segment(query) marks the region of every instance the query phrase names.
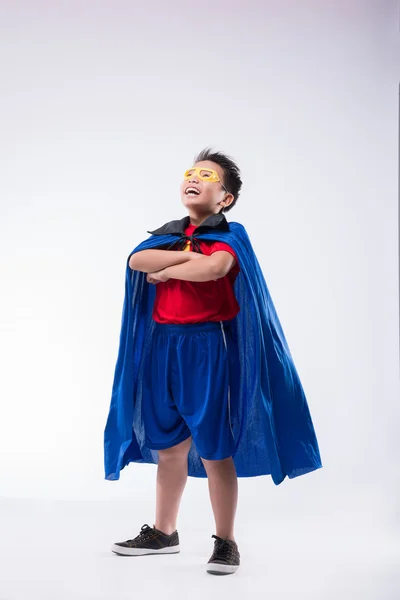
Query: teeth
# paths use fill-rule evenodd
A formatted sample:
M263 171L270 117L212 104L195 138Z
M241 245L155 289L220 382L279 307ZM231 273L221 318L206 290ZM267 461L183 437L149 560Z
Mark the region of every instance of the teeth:
M193 194L198 195L200 193L197 189L193 188L187 188L185 193L187 194L191 193L195 193Z

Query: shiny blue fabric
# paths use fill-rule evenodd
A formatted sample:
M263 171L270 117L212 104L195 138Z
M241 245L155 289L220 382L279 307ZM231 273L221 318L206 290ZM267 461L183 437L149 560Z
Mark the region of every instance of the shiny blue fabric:
M147 446L154 449L163 449L171 447L191 437L200 456L209 460L220 460L230 457L237 449L234 441L231 415L235 408L231 406L229 391L231 368L236 368L233 361L234 355L228 322L224 322L205 322L185 324L164 324L156 323L150 352L145 359L143 375L143 396L147 399L142 404L142 413Z
M241 269L234 284L234 290L241 312L230 322L237 351L237 365L231 390L231 402L235 409L233 426L236 443L236 451L233 457L238 477L250 477L270 474L274 483L278 486L286 476L291 479L322 467L318 444L306 397L261 269L244 226L236 222L229 222L229 230L198 233L198 239L225 242L233 248L238 258ZM131 254L150 248L166 249L175 240L179 240L179 234L153 235L138 245L128 257L126 267L125 293L118 356L115 370L110 407L104 434L104 452L105 480L119 480L121 469L131 462L157 463L159 453L146 447L142 415L144 357L151 342L155 324L151 316L155 294L155 286L146 282L146 273L131 270L128 264ZM188 458L188 475L196 477L206 477L205 469L193 443Z

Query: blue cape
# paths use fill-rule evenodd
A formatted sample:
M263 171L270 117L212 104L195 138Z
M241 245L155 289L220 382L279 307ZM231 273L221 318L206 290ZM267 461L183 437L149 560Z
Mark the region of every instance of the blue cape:
M233 248L241 267L234 284L234 291L241 310L232 322L234 338L237 343L237 356L232 372L235 379L231 388L231 403L233 410L233 431L236 442L236 451L233 457L238 477L250 477L270 474L275 484L279 485L285 477L294 478L322 467L318 444L306 398L278 317L259 264L244 226L237 222L227 222L223 214L210 216L190 237L196 249L196 239L225 242ZM119 480L121 469L131 462L157 464L159 453L146 447L141 407L143 400L142 389L143 359L151 343L154 326L152 312L155 295L155 285L146 282L146 273L131 270L128 263L131 255L142 250L153 248L167 249L172 245L188 238L184 233L184 228L189 222L189 217L165 224L135 248L128 257L126 267L125 291L118 356L115 370L110 407L104 434L105 480ZM205 469L193 443L188 456L188 475L196 477L207 477Z

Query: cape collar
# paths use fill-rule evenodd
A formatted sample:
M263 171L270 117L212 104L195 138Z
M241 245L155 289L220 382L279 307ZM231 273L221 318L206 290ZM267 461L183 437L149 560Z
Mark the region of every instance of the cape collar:
M190 224L190 216L187 216L179 220L174 220L166 223L154 231L146 232L155 235L159 235L172 234L184 236L185 234L185 230ZM200 226L196 227L193 233L194 236L203 229L209 228L221 230L229 230L229 225L224 214L222 213L218 213L209 216L204 220Z

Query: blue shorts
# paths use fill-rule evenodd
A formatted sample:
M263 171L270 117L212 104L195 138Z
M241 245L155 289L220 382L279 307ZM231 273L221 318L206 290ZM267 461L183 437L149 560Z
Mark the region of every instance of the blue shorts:
M235 443L230 418L230 395L228 349L226 338L229 334L229 321L188 324L161 324L156 322L152 342L144 360L142 413L146 447L156 450L169 448L191 437L201 458L212 460L226 459L235 453Z

